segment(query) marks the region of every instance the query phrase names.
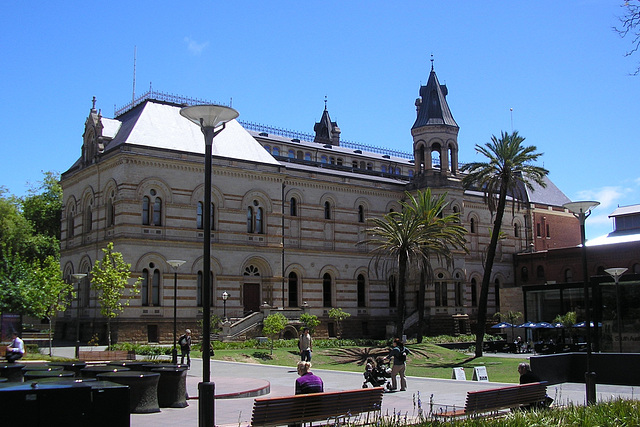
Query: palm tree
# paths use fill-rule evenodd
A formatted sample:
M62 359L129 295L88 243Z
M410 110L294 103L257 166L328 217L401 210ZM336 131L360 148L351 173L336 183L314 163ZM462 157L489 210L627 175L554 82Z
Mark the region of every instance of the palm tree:
M434 257L440 262L444 261L448 268L453 264L453 249L466 251L466 229L460 225L459 213L444 214L444 210L447 206L446 193L439 196L431 194L431 190L427 188L425 192L418 191L415 197L409 195L409 203L405 204L405 208L410 210L423 221L423 242L421 247L426 258L430 260ZM433 267L431 262L422 263L422 269L420 277L418 296L418 343L422 342L423 334L426 285L433 283Z
M542 167L531 165L543 154L536 152L537 148L533 146L523 146L524 138L515 131L510 134L501 131L501 137L492 136L491 141L482 146L476 144L476 151L486 157L487 162L474 162L463 165L460 171L469 173L463 179L462 183L465 188L476 188L484 192L484 196L491 213L495 213L495 219L486 258L485 267L478 306L476 341L476 357L482 357L482 346L485 330L489 285L508 194L515 199L523 197L524 188L533 189L532 181L543 187L547 186L544 180L549 171Z
M392 268L397 266L398 272L398 294L396 330L400 337L404 332L405 308L405 302L404 298L407 278L407 270L409 265L416 265L421 271L432 272L429 262L429 256L435 256L439 259L452 260L449 245L458 248L464 248L465 244L464 234L466 229L457 224L457 214L444 216L442 212L445 206L446 194L432 197L431 192L428 188L426 192L418 191L416 197L406 191L407 202L401 201L402 208L401 212L391 212L380 218L368 219L374 225L366 231L372 237L358 244L370 243L376 246L372 251L374 255L374 267L376 271L382 262L384 272L389 270L387 263L390 262ZM422 301L424 301L424 289L422 291ZM424 303L422 303L422 311L424 311Z

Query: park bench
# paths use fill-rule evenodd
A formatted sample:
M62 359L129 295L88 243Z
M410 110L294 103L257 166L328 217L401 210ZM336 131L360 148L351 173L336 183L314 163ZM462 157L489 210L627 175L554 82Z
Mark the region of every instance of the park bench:
M471 391L467 393L466 401L464 407L460 409L446 410L432 414L437 418L466 417L471 417L486 414L496 414L502 410L517 408L522 406L533 405L545 401L547 382L538 382L527 384L510 386L478 391Z
M273 426L295 424L311 424L318 421L325 422L329 420L343 419L350 423L356 422L360 424L367 424L375 422L375 419L369 420L369 415L380 411L384 389L382 387L333 392L328 392L269 398L257 398L254 402L251 426ZM366 415L362 421L353 417L360 414Z
M102 351L79 351L79 360L86 361L104 361L127 360L135 360L135 351L119 350L115 350L111 351L107 350Z

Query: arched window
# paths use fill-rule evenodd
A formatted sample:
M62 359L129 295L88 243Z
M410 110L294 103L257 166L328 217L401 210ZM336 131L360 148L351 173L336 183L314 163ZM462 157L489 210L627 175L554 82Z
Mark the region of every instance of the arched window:
M332 307L332 278L329 273L325 273L323 276L323 307Z
M153 306L160 306L160 273L158 269L153 270L152 288L151 301Z
M146 197L143 197L142 210L142 224L145 225L150 225L150 199L148 196L144 196Z
M152 225L157 226L161 226L162 224L162 200L158 197L156 197L154 202L153 211L153 221Z
M363 223L365 219L364 209L363 205L359 205L358 208L358 222Z
M324 218L328 220L331 219L331 205L329 201L325 201L324 206Z
M141 290L141 298L142 306L148 306L149 304L149 270L147 269L143 269L142 273Z
M476 234L476 223L475 218L471 218L470 221L470 233Z
M269 145L265 145L264 147L267 152L271 153L271 147Z
M253 201L253 206L249 206L247 209L247 232L250 233L260 234L264 234L264 225L263 208L258 204L260 203L256 200Z
M464 288L463 283L460 276L460 273L456 273L455 278L454 287L455 285L455 302L456 306L460 307L464 306Z
M112 190L107 200L106 211L107 218L106 219L106 226L109 227L115 225L115 205L114 207L115 192Z
M84 222L84 232L87 233L91 231L92 229L93 218L92 217L92 207L91 203L88 203L85 209Z
M521 269L521 280L524 282L528 281L528 268L525 266L524 265Z
M366 165L366 169L369 171L372 171L373 169L373 164L370 162L369 161Z
M573 276L572 269L568 268L564 270L564 278L566 283L574 281L573 280Z
M294 272L290 272L288 278L288 289L289 307L298 307L298 275Z
M382 173L386 173L387 171L387 167L386 165L382 165L381 167L381 171Z
M538 265L536 269L536 278L539 279L544 279L545 277L544 267L542 265Z
M197 229L203 229L204 227L203 209L204 203L202 202L198 202L197 209L196 221ZM215 211L215 205L211 202L210 219L210 229L213 230L215 229L215 223L214 219Z
M438 307L440 306L445 307L448 305L447 296L447 284L442 273L438 273L437 277L437 281L435 283L435 306Z
M141 294L142 306L160 306L160 274L159 270L155 268L154 263L150 263L148 268L143 269L142 275Z
M272 149L272 155L275 156L280 156L280 151L279 147L275 147L275 145Z
M471 303L473 307L477 307L477 281L474 277L471 280Z
M357 277L357 303L358 307L366 307L366 280L364 275L360 273Z
M297 199L294 197L293 196L290 200L290 216L297 216Z
M293 149L289 149L291 150L288 150L288 158L295 158L295 151Z
M338 158L336 159L336 163L338 166L342 166L343 164L343 160L342 158Z
M75 233L75 210L73 206L69 209L69 210L67 214L67 237L70 238L74 237Z
M397 294L396 279L393 275L389 277L388 285L389 287L389 307L397 307Z
M311 161L311 153L307 152L304 155L304 160L307 161Z
M519 224L515 223L517 224L514 224L514 236L515 238L519 238L520 236Z
M328 157L326 155L322 155L320 159L321 163L323 164L327 164L328 162Z

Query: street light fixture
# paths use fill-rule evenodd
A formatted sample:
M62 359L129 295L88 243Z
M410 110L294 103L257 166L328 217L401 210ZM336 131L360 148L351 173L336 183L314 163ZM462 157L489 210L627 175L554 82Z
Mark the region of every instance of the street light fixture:
M226 303L229 296L229 295L225 290L222 295L223 303L223 318L225 323L227 321L226 310Z
M203 382L198 385L199 393L199 427L214 427L214 394L215 384L210 381L210 324L211 314L210 310L211 300L210 258L211 254L211 214L205 214L203 224L204 233L203 276L203 327L202 348L203 370ZM199 125L204 135L205 142L204 199L204 212L209 212L211 204L211 176L212 146L214 137L224 130L226 123L238 117L239 113L235 109L225 106L209 104L210 105L197 105L181 108L180 114L195 124Z
M596 400L596 391L595 372L591 372L591 335L590 314L589 291L589 281L587 263L586 249L585 220L591 214L591 210L598 206L600 203L596 201L579 201L564 204L563 207L571 212L580 221L581 243L581 249L584 285L585 315L585 323L587 347L585 380L587 404L595 404Z
M622 275L627 271L627 268L611 268L603 270L607 273L613 277L615 282L616 300L617 313L616 315L617 319L617 323L619 346L619 352L622 353L622 334L621 311L620 293L619 286L619 280Z
M172 260L167 260L167 262L174 270L174 289L173 312L173 339L172 360L172 364L177 364L177 349L176 345L177 341L177 269L187 261L174 259Z
M81 280L85 278L88 275L85 273L76 273L71 276L76 279L77 285L76 308L76 334L75 355L75 359L79 359L80 334L80 325L79 321L80 317L79 315L80 307L79 305L80 285Z

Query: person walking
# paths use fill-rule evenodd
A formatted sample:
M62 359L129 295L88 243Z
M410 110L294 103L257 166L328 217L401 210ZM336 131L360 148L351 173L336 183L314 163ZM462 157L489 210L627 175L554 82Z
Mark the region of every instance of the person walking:
M191 338L191 333L190 329L186 329L184 334L179 338L178 342L180 346L181 350L181 364L185 364L184 363L186 355L187 361L187 365L190 369L190 355L192 339Z
M411 352L404 345L400 338L395 338L393 341L393 346L389 354L386 358L388 360L392 358L393 359L393 363L391 371L391 376L392 382L390 390L394 392L397 388L397 381L396 377L400 375L400 391L405 391L407 386L405 373L406 369L406 356Z
M300 351L301 361L305 361L310 362L312 355L312 339L310 335L309 328L304 327L301 335L300 336L298 345Z
M6 358L8 363L13 363L17 360L23 357L25 351L24 347L24 343L22 339L18 336L17 332L12 332L12 342L6 349Z

